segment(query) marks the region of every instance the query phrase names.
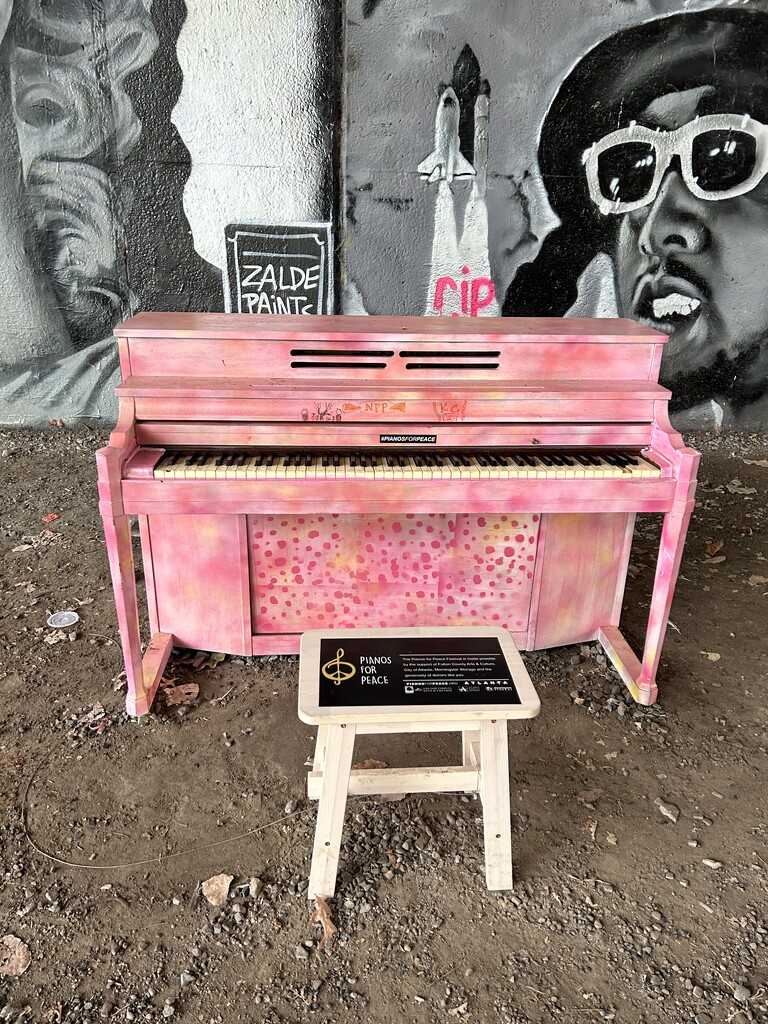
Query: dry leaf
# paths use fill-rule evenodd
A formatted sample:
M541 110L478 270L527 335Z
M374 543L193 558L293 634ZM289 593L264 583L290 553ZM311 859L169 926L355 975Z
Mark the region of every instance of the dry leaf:
M710 543L706 548L706 554L711 557L717 554L718 551L722 548L724 544L723 540L715 540Z
M753 465L758 466L764 468L768 468L768 460L764 459L758 460L750 460L744 459L743 462L748 465Z
M161 680L163 698L168 706L189 705L199 696L199 687L197 683L192 682L175 685L169 680Z
M17 977L24 973L31 963L31 954L27 945L20 939L8 933L0 941L0 974Z
M704 560L704 564L710 565L724 562L727 556L719 555L711 558L707 558Z
M577 794L577 799L584 803L594 803L606 792L600 788L594 788L589 790L583 790Z
M210 904L217 907L223 906L227 899L230 885L234 876L222 873L218 875L213 876L202 883L202 893Z
M604 754L603 757L608 760L614 759L618 757L618 751L612 751Z
M448 1010L448 1015L451 1016L459 1016L457 1015L467 1013L468 1001L464 1001L464 1002L457 1006Z
M582 827L587 831L588 831L593 841L595 841L596 837L597 821L593 819L588 819Z
M705 655L711 661L719 661L722 656L718 653L714 652L700 651L701 654Z
M388 763L384 761L372 758L367 758L360 762L359 762L352 766L352 770L383 769L388 768Z
M330 909L325 899L319 896L315 896L315 909L311 915L310 922L314 924L320 923L324 932L318 945L318 949L325 952L330 955L330 945L332 944L334 936L338 930L332 920Z
M606 842L612 845L617 846L617 838L615 834L609 832L606 836Z
M43 642L49 645L53 645L62 641L67 641L67 635L62 630L58 630L47 634L43 638Z
M753 575L749 577L747 582L752 586L761 585L768 583L768 578L760 575Z

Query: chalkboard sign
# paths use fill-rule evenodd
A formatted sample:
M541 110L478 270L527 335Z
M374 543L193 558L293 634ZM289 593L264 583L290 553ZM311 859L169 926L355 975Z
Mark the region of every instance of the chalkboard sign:
M521 704L520 698L498 638L485 636L477 637L436 636L418 637L357 637L351 634L345 637L323 638L320 642L319 677L319 707L401 706L431 706L473 704Z
M226 227L227 271L227 312L262 314L329 314L333 312L332 261L332 234L330 224L276 225L231 224Z

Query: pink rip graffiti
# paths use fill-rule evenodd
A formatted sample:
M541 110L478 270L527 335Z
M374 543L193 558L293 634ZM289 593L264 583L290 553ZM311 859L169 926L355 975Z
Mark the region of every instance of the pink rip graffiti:
M449 276L443 276L436 280L433 307L437 312L443 311L446 289L461 292L461 313L452 311L451 316L457 317L463 314L475 318L480 310L494 301L495 295L495 286L492 280L486 277L478 277L470 280L464 279L458 285L455 279ZM466 265L461 268L462 275L470 275L470 269Z

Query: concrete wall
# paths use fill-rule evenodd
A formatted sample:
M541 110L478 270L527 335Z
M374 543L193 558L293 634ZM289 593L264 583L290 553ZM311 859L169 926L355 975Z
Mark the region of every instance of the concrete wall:
M312 235L312 244L335 239L337 312L448 315L634 316L671 334L661 376L672 389L678 424L768 427L768 294L768 184L761 174L768 120L768 0L718 3L689 0L581 0L577 8L560 0L461 0L346 0L345 11L319 0L62 0L0 0L0 423L112 418L116 362L111 332L117 322L138 309L235 309L226 272L234 225ZM600 141L620 129L613 149Z

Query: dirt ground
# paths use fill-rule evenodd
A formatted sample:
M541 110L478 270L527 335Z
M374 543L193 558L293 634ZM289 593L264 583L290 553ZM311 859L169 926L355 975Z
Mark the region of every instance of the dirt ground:
M337 895L330 905L339 931L327 955L305 894L315 813L305 794L305 761L312 753L313 729L297 720L297 659L213 659L180 654L171 664L177 682L197 682L200 692L192 705L157 704L141 721L126 718L114 605L97 506L93 453L105 436L55 427L44 433L0 431L0 644L0 796L3 805L0 880L0 969L9 970L15 938L27 945L32 962L20 976L0 972L0 1022L150 1021L387 1022L462 1024L615 1021L628 1024L768 1021L768 809L766 768L768 672L768 444L754 435L705 435L689 438L703 453L699 492L659 673L660 699L651 709L634 706L595 644L524 656L543 703L539 718L510 725L515 889L499 895L484 888L481 805L470 797L444 796L349 802ZM659 517L640 518L622 619L625 634L640 647L651 584ZM455 763L460 757L455 736L431 733L401 740L365 738L355 755L405 764ZM228 900L219 910L201 895L201 882L221 872L232 876ZM45 625L49 613L69 609L80 615L76 626L58 631Z

